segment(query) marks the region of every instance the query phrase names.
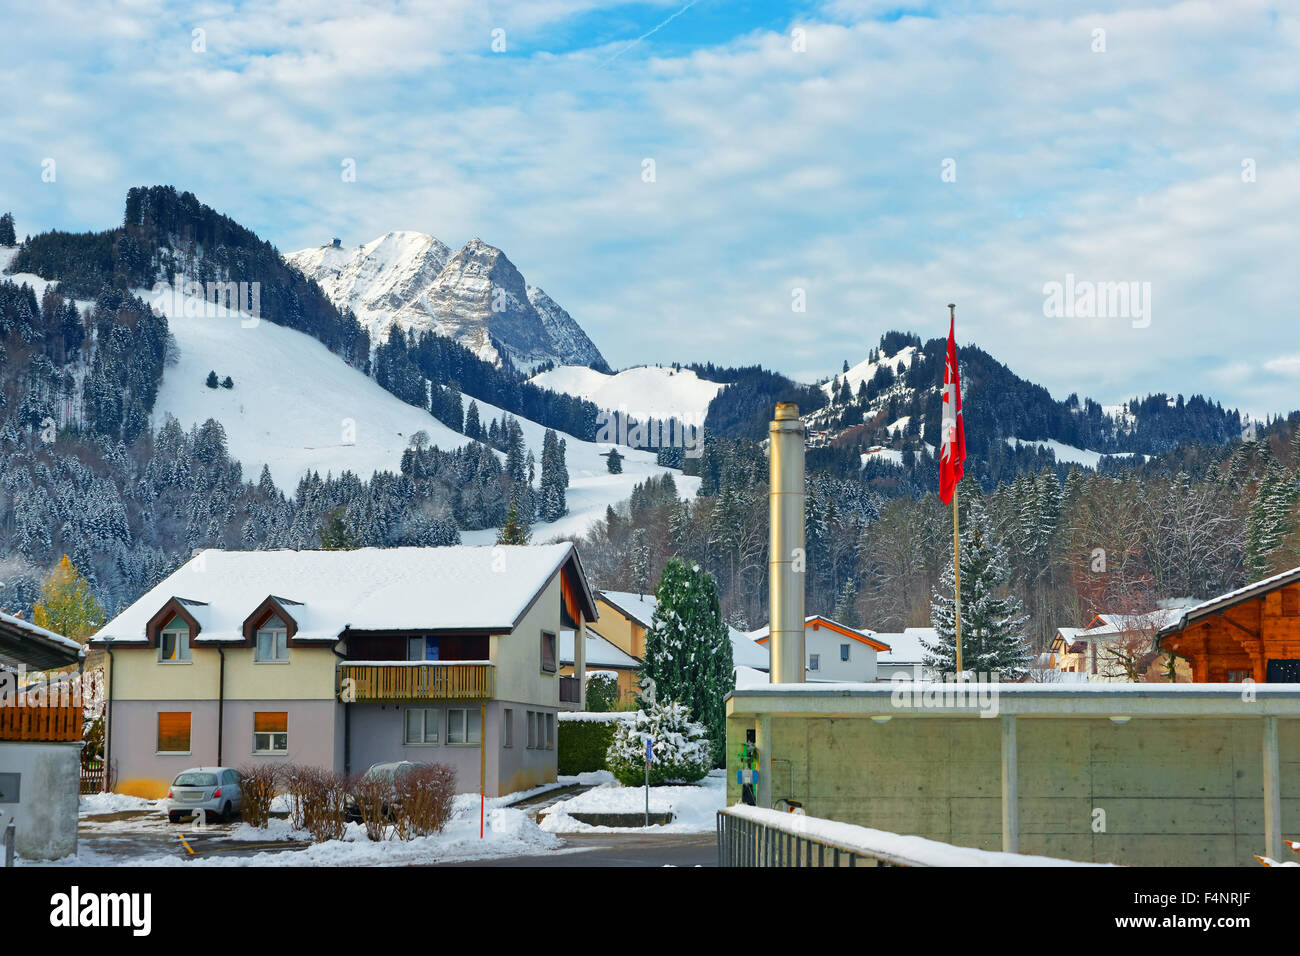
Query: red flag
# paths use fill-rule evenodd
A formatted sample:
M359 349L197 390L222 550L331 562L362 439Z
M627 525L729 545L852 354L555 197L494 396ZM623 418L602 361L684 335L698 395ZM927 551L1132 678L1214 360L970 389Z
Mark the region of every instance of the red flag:
M940 470L940 498L946 504L951 503L956 486L963 476L963 465L966 454L956 345L954 332L955 320L950 319L950 331L948 339L942 399Z

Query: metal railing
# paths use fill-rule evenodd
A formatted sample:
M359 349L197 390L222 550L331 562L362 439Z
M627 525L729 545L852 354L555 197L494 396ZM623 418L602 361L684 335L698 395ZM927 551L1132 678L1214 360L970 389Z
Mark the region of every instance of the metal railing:
M872 867L916 865L866 853L860 848L851 848L798 831L795 823L800 817L790 813L791 824L787 826L772 825L732 813L725 809L717 813L718 866L723 867Z
M494 664L480 662L393 662L341 663L338 668L338 698L346 702L357 701L485 700L494 697Z

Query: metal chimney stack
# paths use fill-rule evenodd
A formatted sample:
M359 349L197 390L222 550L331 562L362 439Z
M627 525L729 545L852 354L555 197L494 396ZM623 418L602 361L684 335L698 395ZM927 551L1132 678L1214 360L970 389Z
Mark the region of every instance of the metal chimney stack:
M769 607L770 611L770 683L801 683L805 680L804 607L805 590L804 483L804 427L796 404L779 403L769 429L770 493Z

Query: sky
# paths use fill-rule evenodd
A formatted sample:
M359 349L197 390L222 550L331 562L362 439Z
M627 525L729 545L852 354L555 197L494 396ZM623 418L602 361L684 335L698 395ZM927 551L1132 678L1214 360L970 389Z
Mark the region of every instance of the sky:
M50 228L92 230L118 225L130 185L175 184L289 252L338 237L349 247L401 228L431 233L455 249L474 236L494 245L576 318L615 367L668 361L760 364L812 382L858 362L889 328L945 336L949 301L957 304L957 340L978 345L1060 399L1073 391L1109 404L1157 391L1206 395L1259 416L1300 408L1300 338L1294 334L1300 206L1300 14L1297 4L1021 0L618 3L595 0L273 0L251 3L127 0L34 4L0 0L0 208L13 211L20 236Z

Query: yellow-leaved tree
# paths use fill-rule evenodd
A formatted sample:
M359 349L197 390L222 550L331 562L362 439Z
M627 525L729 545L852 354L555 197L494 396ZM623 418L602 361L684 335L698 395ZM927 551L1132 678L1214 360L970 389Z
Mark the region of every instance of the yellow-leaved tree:
M86 579L77 571L65 553L57 566L47 576L41 585L39 598L33 607L33 623L56 633L83 642L105 623L105 612L92 593Z

